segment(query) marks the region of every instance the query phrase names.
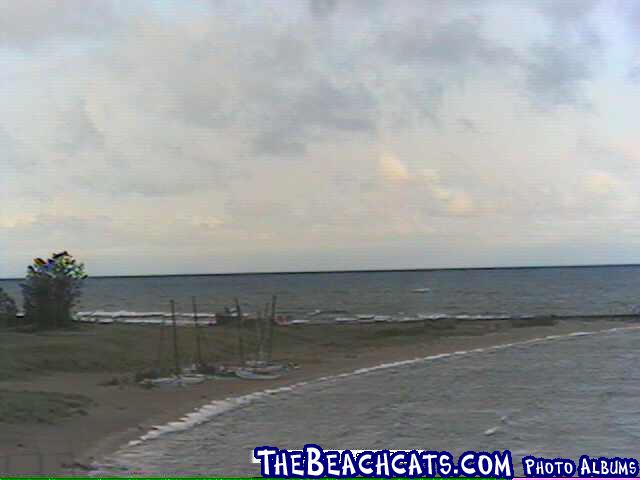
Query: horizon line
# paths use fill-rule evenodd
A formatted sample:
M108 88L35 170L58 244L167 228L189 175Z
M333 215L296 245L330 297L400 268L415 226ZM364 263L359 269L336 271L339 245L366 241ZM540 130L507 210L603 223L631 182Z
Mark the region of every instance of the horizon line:
M511 270L534 269L575 268L594 268L617 267L639 267L640 263L616 263L612 264L588 264L568 265L504 266L482 267L438 267L410 268L370 269L325 270L280 271L233 272L213 273L193 273L141 274L90 275L89 278L99 279L112 278L136 278L159 277L183 277L206 276L231 276L254 275L287 275L328 274L369 273L389 273L412 272L445 271L488 270ZM26 277L1 277L1 281L22 280Z

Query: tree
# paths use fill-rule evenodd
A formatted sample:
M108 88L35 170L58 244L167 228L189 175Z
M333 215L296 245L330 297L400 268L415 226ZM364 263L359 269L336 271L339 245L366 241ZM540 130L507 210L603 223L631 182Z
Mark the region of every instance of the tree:
M0 287L0 327L9 326L14 326L16 322L17 307L15 301L5 292Z
M26 322L33 325L39 329L52 329L68 327L72 321L72 309L80 296L83 280L87 278L83 264L76 261L68 252L64 251L53 255L46 261L40 258L35 258L33 264L29 266L25 282L21 285L24 302L24 313Z

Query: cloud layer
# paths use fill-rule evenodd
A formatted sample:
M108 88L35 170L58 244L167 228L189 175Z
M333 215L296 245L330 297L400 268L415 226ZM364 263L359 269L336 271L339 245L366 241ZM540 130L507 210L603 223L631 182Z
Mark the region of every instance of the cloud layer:
M0 276L20 275L32 256L66 248L86 260L94 273L143 273L529 264L635 262L629 254L640 242L634 220L638 212L639 151L635 133L638 57L636 32L631 24L638 11L633 2L563 1L555 2L440 1L362 2L343 0L244 2L136 2L64 0L51 9L38 1L0 1L0 59L3 64L0 126Z

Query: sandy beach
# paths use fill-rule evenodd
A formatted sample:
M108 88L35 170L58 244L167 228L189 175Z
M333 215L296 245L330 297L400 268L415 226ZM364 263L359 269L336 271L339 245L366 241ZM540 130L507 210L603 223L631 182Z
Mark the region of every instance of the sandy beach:
M42 369L34 369L33 356L13 355L13 375L5 374L0 386L4 398L14 398L23 408L7 405L1 410L3 427L0 431L0 465L11 474L82 472L110 452L149 431L153 426L176 420L206 403L216 400L385 363L434 354L482 347L577 331L597 331L628 324L619 320L594 320L577 319L548 322L478 321L458 321L441 328L434 323L424 324L312 325L278 328L274 349L274 361L296 365L280 378L272 380L245 380L233 378L216 378L197 385L172 388L144 388L133 381L135 373L158 361L154 354L159 336L159 327L114 325L84 326L78 331L48 335L9 333L5 353L13 346L23 352L26 343L36 343L50 353ZM218 363L232 365L235 359L233 331L225 326L206 329L206 345L212 345L215 337L218 351L210 357ZM185 346L193 343L192 329L183 328L179 333L185 358L194 352ZM21 369L27 374L27 378L15 378ZM122 351L111 348L117 344Z

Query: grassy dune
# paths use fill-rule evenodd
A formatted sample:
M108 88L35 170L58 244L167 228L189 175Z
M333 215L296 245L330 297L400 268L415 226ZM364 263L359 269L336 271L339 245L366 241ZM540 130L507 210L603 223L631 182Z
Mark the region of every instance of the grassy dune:
M0 423L44 423L51 424L73 415L87 415L87 409L94 403L89 397L79 394L66 394L55 392L8 391L0 389Z
M55 423L73 415L84 414L94 401L82 392L67 393L59 391L20 389L22 382L28 387L39 384L41 379L59 374L103 374L102 386L132 385L142 377L168 375L174 372L173 332L170 326L110 325L79 325L72 330L38 333L2 332L0 344L0 423ZM490 323L459 322L452 324L427 322L400 324L327 325L274 326L272 358L275 362L295 364L304 367L313 367L331 361L347 364L363 352L374 352L382 348L405 348L416 347L444 336L481 334L499 327ZM199 330L202 361L213 366L231 366L240 364L238 329L233 326L201 326ZM177 331L180 365L188 368L197 360L196 331L193 327L179 327ZM254 327L243 330L242 337L246 360L255 359L257 350L257 332ZM14 384L11 390L2 388L8 384Z
M116 375L133 375L153 369L172 371L174 364L172 331L170 327L128 325L82 325L71 331L40 333L3 332L0 344L0 381L22 379L59 372L79 372L112 373ZM482 333L493 326L485 322L481 325L470 323L446 328L437 328L429 324L306 325L274 328L272 353L274 361L302 363L312 362L314 356L349 354L355 350L373 348L379 345L412 344L445 335ZM239 332L232 326L199 327L202 356L205 363L232 365L239 363ZM178 327L178 349L181 366L186 367L196 362L196 330L190 327ZM257 347L256 331L246 329L242 336L247 359L255 358Z

